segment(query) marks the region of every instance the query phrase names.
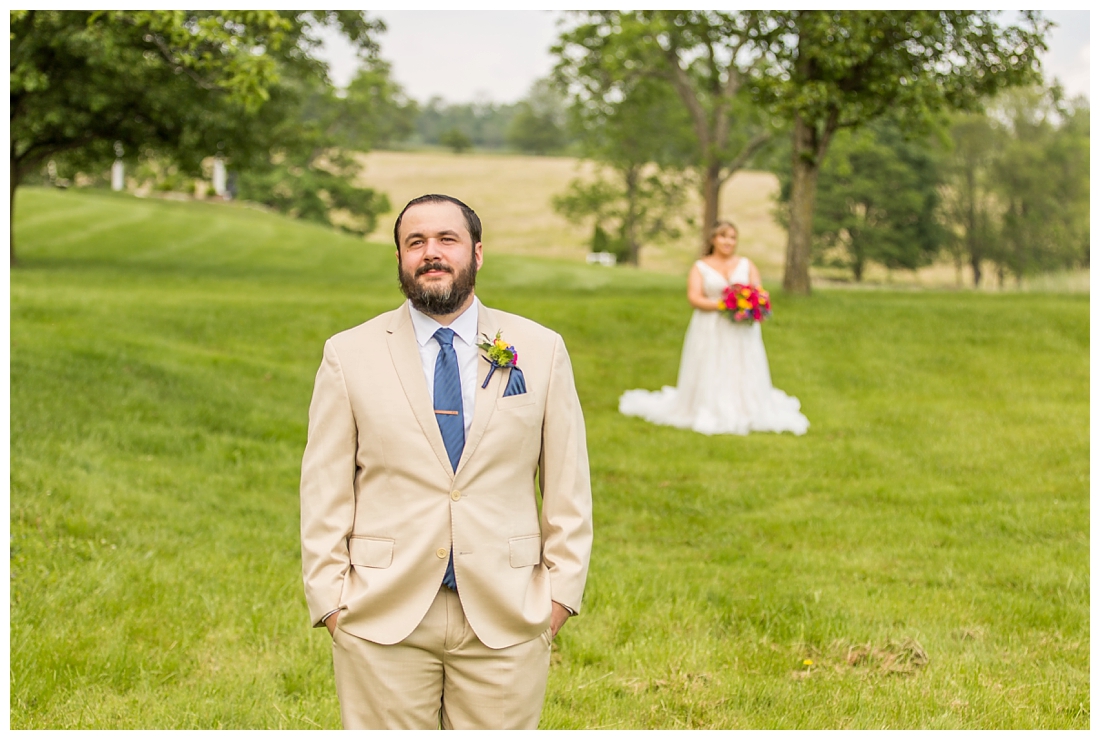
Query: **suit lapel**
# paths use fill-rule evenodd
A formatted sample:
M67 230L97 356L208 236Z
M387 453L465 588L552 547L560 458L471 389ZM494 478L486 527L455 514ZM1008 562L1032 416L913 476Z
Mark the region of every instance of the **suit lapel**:
M503 383L508 375L508 370L496 370L486 388L481 388L485 375L489 372L490 364L481 358L484 353L479 350L474 416L456 474L460 471L472 454L484 434L496 405L496 401L503 391ZM493 339L498 328L489 308L479 303L478 318L478 342L483 335Z
M407 303L397 310L387 330L389 352L406 397L425 436L448 475L453 477L454 473L435 417L433 402L426 385L418 347ZM468 443L464 449L468 451L470 447Z

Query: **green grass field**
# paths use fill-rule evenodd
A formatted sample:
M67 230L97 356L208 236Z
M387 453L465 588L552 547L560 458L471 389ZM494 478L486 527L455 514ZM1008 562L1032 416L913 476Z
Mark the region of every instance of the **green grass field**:
M584 612L558 636L542 723L544 728L1088 728L1090 724L1089 643L1089 296L821 290L808 299L774 293L775 317L764 329L775 385L800 398L812 425L807 436L707 437L620 416L616 398L625 389L673 384L689 313L680 277L489 253L477 290L485 303L529 316L561 332L570 350L588 427L597 531ZM325 337L399 304L392 249L245 208L27 188L19 192L15 233L22 266L11 273L10 714L12 728L338 728L327 633L310 629L301 588L298 530L298 477L312 383Z

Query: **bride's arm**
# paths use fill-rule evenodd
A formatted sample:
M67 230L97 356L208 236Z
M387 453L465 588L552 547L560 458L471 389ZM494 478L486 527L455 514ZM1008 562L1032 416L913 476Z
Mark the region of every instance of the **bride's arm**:
M718 310L719 301L714 300L706 297L703 291L703 280L702 275L697 265L693 265L689 274L688 280L687 297L690 304L695 308L706 311L714 311Z

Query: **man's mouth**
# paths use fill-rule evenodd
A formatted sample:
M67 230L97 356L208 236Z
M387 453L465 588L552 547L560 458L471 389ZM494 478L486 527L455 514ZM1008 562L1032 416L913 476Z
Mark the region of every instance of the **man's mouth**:
M453 269L441 262L429 263L421 266L416 270L415 275L417 277L427 274L429 275L446 273L453 274Z

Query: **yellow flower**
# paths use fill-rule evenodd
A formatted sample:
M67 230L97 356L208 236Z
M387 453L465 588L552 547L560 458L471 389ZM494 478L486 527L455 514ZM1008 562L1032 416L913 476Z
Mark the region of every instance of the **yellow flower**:
M813 661L812 660L807 658L803 661L803 665L807 666L811 666L813 665Z

